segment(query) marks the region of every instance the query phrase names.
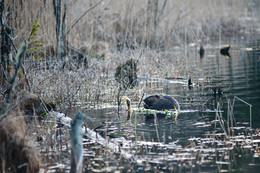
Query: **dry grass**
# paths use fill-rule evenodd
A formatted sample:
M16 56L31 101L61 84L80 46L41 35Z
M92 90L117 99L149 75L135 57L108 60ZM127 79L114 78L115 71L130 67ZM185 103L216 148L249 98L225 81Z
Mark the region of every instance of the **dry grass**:
M29 1L6 1L6 10L9 6L8 18L6 15L6 22L14 31L14 43L18 47L22 40L27 39L35 19L39 19L40 27L37 37L44 45L45 56L42 62L30 60L31 53L26 55L25 68L32 87L32 91L57 103L62 111L75 107L80 107L82 102L90 106L96 107L101 103L115 103L118 90L114 77L116 67L131 58L139 60L138 67L139 67L138 76L163 78L167 77L189 77L196 70L195 66L187 65L188 55L196 58L198 45L208 42L225 40L255 32L254 20L259 20L256 16L256 11L250 6L254 5L254 1L218 1L194 0L180 1L158 1L158 5L153 1L149 0L143 1L134 0L128 1L118 1L112 0L104 1L82 18L70 31L67 35L68 46L77 48L73 51L68 51L67 62L63 70L63 63L54 56L56 44L55 20L52 1ZM67 12L67 29L71 26L84 12L99 1L95 0L85 1L79 0L77 1L69 1ZM83 64L82 59L73 59L71 54L81 50L87 59L87 68ZM131 91L137 95L141 95L145 87L141 86ZM175 53L164 54L158 51L158 49L173 51ZM25 85L25 80L21 79L18 83ZM193 54L187 55L187 47ZM66 1L62 1L62 6ZM192 48L190 43L194 43Z
M114 79L115 70L118 65L132 58L139 60L138 67L139 67L138 76L159 78L170 77L187 77L194 73L195 67L187 65L188 58L186 50L190 43L195 43L191 49L192 57L198 57L197 50L200 44L216 41L227 40L232 40L233 36L245 36L256 32L254 23L258 20L256 13L251 7L254 1L220 0L209 1L205 0L182 0L168 1L164 9L163 6L164 1L158 1L158 12L153 0L116 0L108 0L104 1L85 16L71 29L67 36L68 45L81 51L87 56L87 69L79 59L72 59L72 51L68 53L66 67L62 68L63 64L54 56L56 47L55 19L53 10L52 1L42 1L28 0L26 1L6 1L6 10L9 6L9 17L6 21L9 26L14 29L14 42L17 48L30 34L30 30L36 18L41 25L37 37L44 45L45 56L42 62L31 60L29 54L26 55L24 66L31 84L33 92L56 103L59 111L66 113L72 108L92 107L99 108L107 104L116 106L118 88L118 84ZM39 125L35 122L30 130L35 130L34 139L41 138L38 144L44 156L46 169L51 162L60 162L60 158L48 159L57 149L68 145L65 138L61 143L57 142L55 125L47 122ZM69 1L67 19L67 29L88 9L96 4L99 0L79 0L75 1ZM140 98L146 89L145 84L128 91L133 97L133 101L139 102ZM163 54L157 50L173 51L175 53ZM20 89L16 87L15 93L19 94ZM66 150L63 148L58 152Z
M20 110L15 110L8 115L5 119L0 122L0 159L1 165L0 163L0 168L1 172L38 172L41 166L42 161L39 153L34 147L31 140L25 134L25 123L24 118Z
M152 0L137 1L139 0L123 1L108 0L103 2L84 16L70 31L67 36L68 44L76 47L85 46L89 47L98 41L103 41L109 44L111 50L127 48L136 48L142 45L147 45L151 47L157 47L169 49L175 45L182 45L186 43L197 42L203 42L215 39L219 39L219 36L229 38L238 34L242 35L250 31L247 22L243 22L243 17L254 17L255 13L250 7L252 6L254 1L238 1L234 0L230 1L206 1L208 0L194 1L190 0L184 1L179 0L175 1L168 1L163 9L163 1L159 1L157 6ZM29 33L30 28L37 17L41 26L39 37L46 45L56 45L55 28L55 22L52 1L34 1L30 0L25 2L7 1L6 4L10 6L10 18L9 25L15 29L15 41L17 46ZM86 1L81 0L69 3L68 7L67 22L68 29L85 11L98 2L97 0ZM15 9L13 7L15 2Z

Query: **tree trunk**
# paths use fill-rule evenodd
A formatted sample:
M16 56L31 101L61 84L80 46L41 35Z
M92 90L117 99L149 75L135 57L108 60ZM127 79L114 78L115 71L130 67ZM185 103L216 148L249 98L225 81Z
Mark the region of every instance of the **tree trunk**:
M59 56L59 42L60 34L61 20L60 22L61 18L61 0L53 0L54 14L54 15L56 19L56 29L55 27L56 33L56 45L57 53Z
M60 58L62 62L63 64L65 60L66 50L66 36L65 32L66 28L66 22L67 4L67 0L62 2L64 3L63 17L61 14L61 0L53 0L54 13L56 20L56 29L55 27L56 33L56 42L57 42L56 46L57 50L57 54Z
M2 69L3 75L2 73L4 81L7 81L7 45L6 41L5 26L3 22L4 5L5 1L3 0L2 0L0 6L0 11L1 33L1 64L2 64L0 68Z
M67 5L67 0L65 0L64 3L64 10L62 20L61 32L60 41L60 57L63 62L65 61L66 49L67 45L66 47L66 32L65 34L66 26L66 21Z

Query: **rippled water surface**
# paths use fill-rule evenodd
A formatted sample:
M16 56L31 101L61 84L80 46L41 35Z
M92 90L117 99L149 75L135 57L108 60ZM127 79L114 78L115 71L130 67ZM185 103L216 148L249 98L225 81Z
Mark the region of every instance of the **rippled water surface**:
M111 130L116 137L127 136L128 140L133 141L131 145L122 146L135 154L139 161L131 164L122 163L121 167L108 160L104 161L109 169L108 171L133 169L137 172L161 170L165 171L167 170L185 172L209 172L230 171L253 172L260 169L260 161L259 156L254 155L258 147L259 132L254 130L260 127L260 40L256 40L246 44L237 44L231 45L230 53L230 57L221 55L219 51L220 46L215 46L212 44L205 45L205 56L199 57L197 47L189 47L186 56L180 59L178 62L181 68L187 68L184 79L167 81L141 80L139 85L145 86L144 95L146 96L155 94L170 95L174 96L179 102L181 106L181 112L176 119L172 117L165 118L165 115L156 114L157 116L134 112L129 123L123 123L113 124L117 110L116 108L103 109L98 111L88 111L89 116L95 117L95 122L90 125L94 128L100 125L109 122L111 128L120 129L125 129L115 131ZM218 105L226 125L228 118L228 109L233 108L235 120L233 126L234 126L233 137L225 138L225 132L229 133L226 127L223 129L216 119L216 113L217 105ZM165 58L169 58L169 62L174 62L170 52L163 52ZM188 87L187 83L188 77L191 77L194 86ZM249 144L245 141L247 137L252 139L250 148L246 149ZM138 102L133 102L132 107L137 108ZM256 133L256 135L250 137L250 133ZM168 72L168 77L173 77L170 72ZM138 144L138 142L149 142L144 144ZM104 171L103 166L98 167ZM253 117L250 123L250 115ZM86 170L94 170L90 167ZM231 126L231 120L228 125ZM227 103L231 103L229 107Z

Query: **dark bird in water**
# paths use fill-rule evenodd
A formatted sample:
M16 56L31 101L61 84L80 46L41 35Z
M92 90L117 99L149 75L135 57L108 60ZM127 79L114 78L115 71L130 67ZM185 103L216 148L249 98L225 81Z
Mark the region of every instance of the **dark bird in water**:
M173 109L179 111L180 109L180 108L179 104L177 100L170 96L153 95L144 99L144 108L148 109L161 110L165 110Z
M193 84L191 81L191 76L188 80L188 86L191 91L191 88Z
M230 46L230 45L223 47L220 49L220 53L224 56L229 58L230 56L229 52Z
M191 76L188 80L188 86L192 86L193 84L191 81Z
M204 56L205 50L203 46L201 44L200 46L199 53L201 58Z

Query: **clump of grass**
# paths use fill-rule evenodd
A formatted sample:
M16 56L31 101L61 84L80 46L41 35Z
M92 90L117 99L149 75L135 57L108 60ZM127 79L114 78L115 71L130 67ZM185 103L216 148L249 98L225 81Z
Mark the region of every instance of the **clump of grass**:
M11 172L38 172L41 167L42 160L39 153L32 144L31 140L25 133L25 123L24 118L22 112L18 109L9 112L7 117L0 121L0 143L1 147L0 152L0 163L1 161L0 168L1 172L6 172L7 170Z

